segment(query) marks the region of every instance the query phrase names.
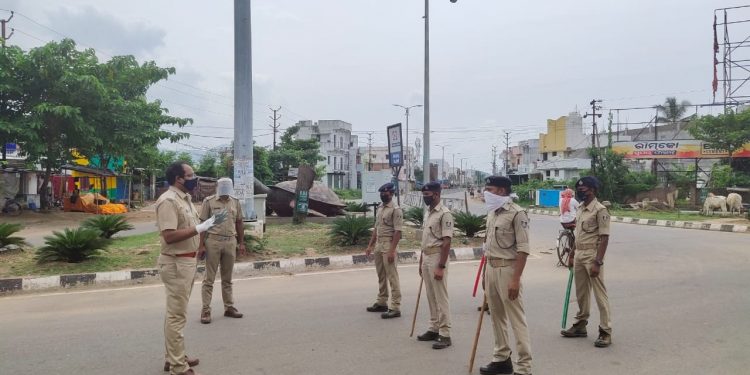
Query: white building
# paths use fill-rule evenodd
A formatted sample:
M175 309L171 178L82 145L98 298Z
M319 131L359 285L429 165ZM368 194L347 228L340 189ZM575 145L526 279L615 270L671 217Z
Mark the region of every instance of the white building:
M351 134L352 124L339 120L320 120L316 122L305 120L297 123L300 128L297 134L298 139L317 139L320 143L320 154L324 159L317 165L325 167L325 176L321 176L322 183L331 189L348 189L357 187L356 159L358 143L358 137Z

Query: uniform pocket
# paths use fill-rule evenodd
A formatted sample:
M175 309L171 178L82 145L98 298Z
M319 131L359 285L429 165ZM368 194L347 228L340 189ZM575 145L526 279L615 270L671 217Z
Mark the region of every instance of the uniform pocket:
M598 223L595 216L591 218L584 221L583 222L581 227L583 231L587 233L591 233L595 232L598 228Z
M516 243L515 232L511 229L507 227L495 227L495 239L497 243L501 248L506 249L513 247Z

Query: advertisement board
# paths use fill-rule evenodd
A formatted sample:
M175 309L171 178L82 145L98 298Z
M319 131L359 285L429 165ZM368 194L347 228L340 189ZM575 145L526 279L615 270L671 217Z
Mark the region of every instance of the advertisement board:
M698 140L665 140L662 141L615 142L612 146L613 152L623 154L628 159L685 159L708 158L725 158L730 156L728 150L713 149L703 142ZM733 157L738 158L750 157L750 144L745 144L744 146L733 153Z
M390 167L399 167L403 165L403 146L402 139L401 122L387 127L388 141L389 159L389 163Z

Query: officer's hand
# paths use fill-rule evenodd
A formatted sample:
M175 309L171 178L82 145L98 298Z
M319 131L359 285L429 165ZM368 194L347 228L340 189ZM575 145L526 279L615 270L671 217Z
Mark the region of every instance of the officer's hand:
M517 299L519 294L520 286L520 281L518 280L511 279L508 285L508 288L509 298L511 301Z
M215 225L215 217L213 216L207 220L200 224L196 225L196 232L200 234L207 231Z
M436 268L434 272L434 279L439 281L443 279L444 273L444 269L440 268Z
M239 250L238 252L240 256L244 256L247 254L246 249L245 243L244 242L239 244Z
M389 263L393 263L395 262L395 258L396 254L395 251L392 251L388 253L387 259Z
M225 209L216 214L213 216L214 220L214 225L218 225L224 222L228 217L228 211Z
M418 272L421 279L423 277L422 272L422 266L421 261L418 268Z
M372 253L373 250L372 247L368 246L365 252L365 255L368 257L370 257Z
M594 263L591 268L590 275L590 277L594 277L592 278L598 277L598 276L600 272L600 267L598 264Z
M206 255L206 251L205 247L201 247L203 248L199 248L198 252L197 257L199 260L204 260Z
M567 264L568 268L572 268L574 265L574 256L572 255L570 256L569 256Z

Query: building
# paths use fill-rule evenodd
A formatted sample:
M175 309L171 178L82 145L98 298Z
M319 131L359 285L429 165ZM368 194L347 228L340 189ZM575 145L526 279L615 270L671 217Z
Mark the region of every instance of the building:
M317 165L325 167L325 176L321 176L322 183L331 189L348 189L357 188L356 157L357 159L358 137L351 134L352 124L339 120L319 120L315 122L308 120L297 122L299 130L296 136L299 139L317 139L320 144L320 154L324 159Z
M591 138L583 132L583 119L579 112L572 112L567 116L563 116L555 120L547 120L547 132L539 135L539 152L541 156L541 161L537 163L536 169L542 174L543 179L566 180L580 177L580 170L590 169L591 161L587 151L591 144Z
M363 171L374 171L391 170L389 159L389 152L387 146L363 146L358 148L356 162L356 172L358 180L358 186L361 186L361 176ZM402 166L399 176L400 183L405 184L406 180L406 170Z

